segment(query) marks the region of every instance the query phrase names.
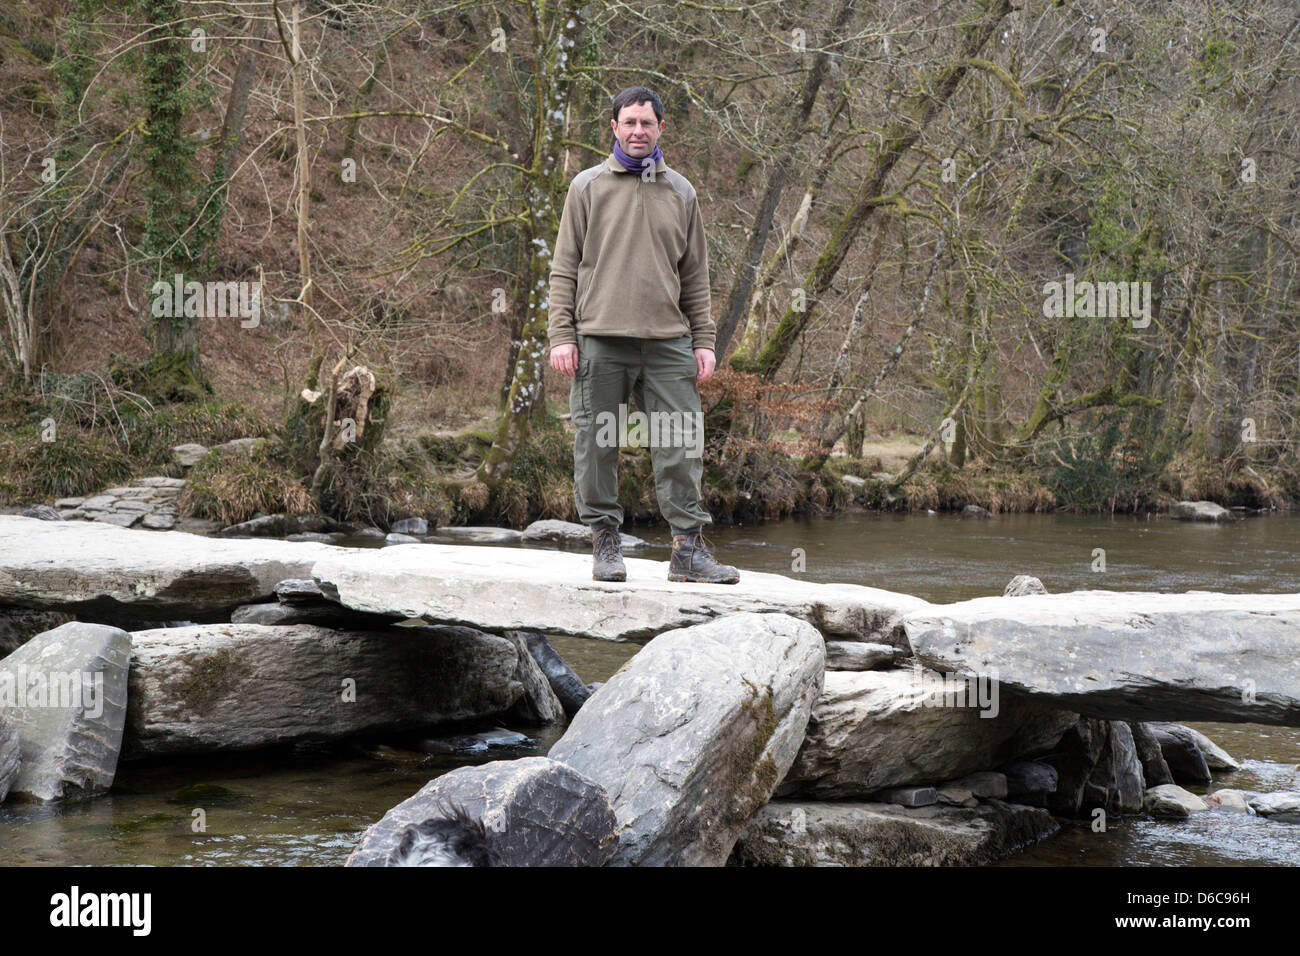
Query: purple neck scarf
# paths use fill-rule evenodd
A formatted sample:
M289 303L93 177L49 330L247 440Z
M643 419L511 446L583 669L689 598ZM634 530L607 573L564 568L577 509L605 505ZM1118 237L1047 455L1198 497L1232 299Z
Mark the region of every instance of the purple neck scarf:
M646 157L638 158L630 156L624 151L616 139L613 150L616 160L629 172L642 173L647 170L656 168L663 155L662 149L657 146L653 152ZM646 160L651 161L646 164Z

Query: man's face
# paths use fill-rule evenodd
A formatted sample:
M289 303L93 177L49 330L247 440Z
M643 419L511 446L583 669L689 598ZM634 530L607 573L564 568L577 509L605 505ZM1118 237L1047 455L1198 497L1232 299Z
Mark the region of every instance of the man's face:
M639 104L634 103L621 107L618 121L611 120L611 125L619 145L628 156L640 158L650 155L654 151L665 124L664 121L657 120L652 102L647 101Z

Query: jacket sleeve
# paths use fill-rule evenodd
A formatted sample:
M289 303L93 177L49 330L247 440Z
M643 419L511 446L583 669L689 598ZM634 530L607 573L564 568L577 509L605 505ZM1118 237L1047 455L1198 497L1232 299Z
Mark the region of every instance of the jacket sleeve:
M713 349L715 344L716 328L711 316L708 257L704 226L699 207L698 197L691 199L686 250L678 264L681 291L678 305L688 320L692 336L692 347Z
M548 336L551 347L564 344L577 344L574 311L578 270L586 230L587 218L582 197L575 183L571 183L565 200L553 255L549 284L548 311Z

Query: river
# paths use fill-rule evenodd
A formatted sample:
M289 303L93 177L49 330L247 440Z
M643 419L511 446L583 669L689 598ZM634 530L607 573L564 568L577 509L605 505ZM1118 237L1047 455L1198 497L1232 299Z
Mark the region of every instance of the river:
M0 808L0 865L340 865L367 826L439 774L461 765L546 752L563 728L515 728L534 737L533 744L476 757L430 756L418 750L416 735L234 755L122 765L111 795L50 807L10 803ZM851 515L724 528L710 534L721 559L745 569L771 571L823 582L841 581L906 592L940 603L999 593L1015 573L1034 574L1053 592L1086 589L1300 593L1300 516L1256 517L1224 526L1130 517L1009 515L981 521L946 515ZM1300 827L1225 813L1204 813L1181 822L1112 817L1105 832L1094 833L1088 821L1062 821L1062 833L997 865L1300 865ZM1263 790L1286 789L1300 757L1300 729L1246 724L1194 724L1244 765L1236 773L1218 772L1205 792L1225 786ZM636 650L636 646L558 637L552 642L586 681L605 680ZM655 545L645 556L666 560L668 535L651 529L626 528Z

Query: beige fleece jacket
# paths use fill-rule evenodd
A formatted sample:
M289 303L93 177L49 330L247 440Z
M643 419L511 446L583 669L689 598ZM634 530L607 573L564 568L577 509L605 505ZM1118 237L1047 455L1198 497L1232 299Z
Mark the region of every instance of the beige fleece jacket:
M604 163L582 171L571 182L565 201L550 274L548 334L551 346L576 343L578 334L668 339L691 333L693 348L714 348L715 326L711 318L708 261L703 223L694 187L660 159L651 180L624 169L611 153Z

